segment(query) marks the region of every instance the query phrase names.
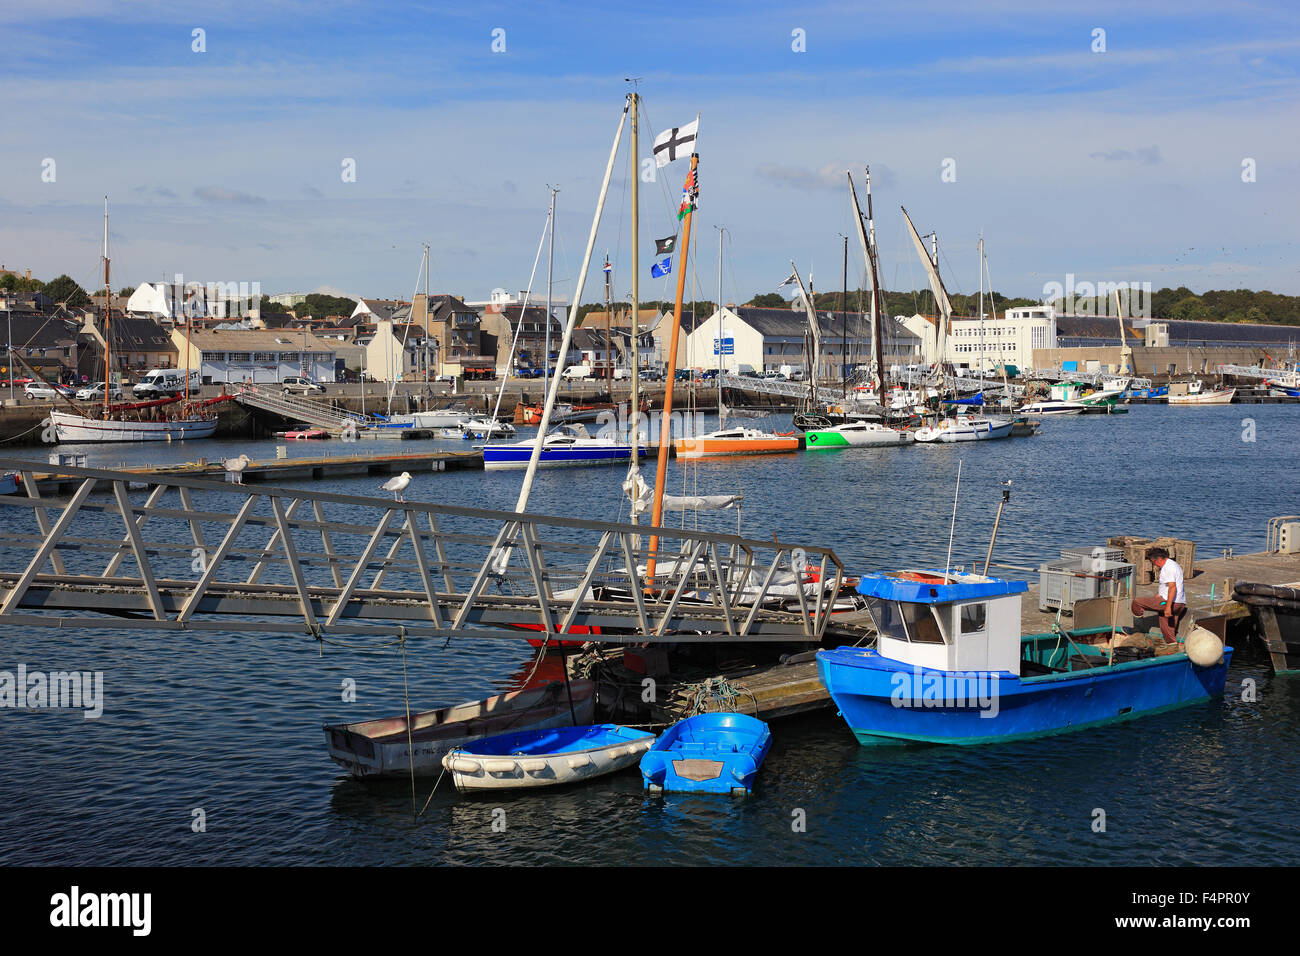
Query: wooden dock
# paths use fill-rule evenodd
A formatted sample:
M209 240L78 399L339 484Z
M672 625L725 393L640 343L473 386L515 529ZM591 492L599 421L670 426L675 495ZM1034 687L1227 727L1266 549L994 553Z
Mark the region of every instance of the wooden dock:
M243 482L274 482L286 480L321 480L337 477L429 472L484 468L482 451L440 451L436 452L375 454L368 452L251 461L243 471ZM118 469L123 473L140 476L141 480L168 477L184 477L223 481L226 474L222 461L202 458L194 462L147 467ZM59 471L57 465L33 462L32 473L42 495L73 492L82 479Z

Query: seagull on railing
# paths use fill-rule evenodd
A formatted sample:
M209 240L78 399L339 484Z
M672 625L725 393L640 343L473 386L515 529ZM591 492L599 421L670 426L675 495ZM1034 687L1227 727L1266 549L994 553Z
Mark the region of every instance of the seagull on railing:
M251 460L245 454L241 454L238 458L223 459L223 464L227 474L227 480L236 483L242 484L242 473Z
M401 493L408 487L413 477L408 472L404 472L398 476L390 479L381 486L381 490L389 491L393 492L395 500L404 501L404 497L399 497Z

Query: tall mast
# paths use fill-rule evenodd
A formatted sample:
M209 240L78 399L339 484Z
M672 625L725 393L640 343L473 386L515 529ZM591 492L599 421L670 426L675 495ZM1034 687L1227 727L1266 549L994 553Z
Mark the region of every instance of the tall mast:
M870 314L875 357L878 399L883 406L884 386L884 372L881 316L883 312L883 303L880 292L875 245L875 235L871 196L869 167L866 167L865 186L867 197L867 224L864 229L862 214L850 172L848 177L852 207L866 266L872 286L870 304Z
M111 374L111 303L110 260L108 253L108 237L109 233L108 216L108 197L105 195L104 210L103 247L105 297L104 326L105 358L105 382L102 417L107 420L109 416L109 402Z
M631 390L628 413L630 453L629 475L632 489L636 489L639 476L640 428L639 343L639 158L639 95L636 91L626 95L631 110L630 149L631 217L631 296L629 326L631 350ZM632 523L638 523L638 510L633 506L630 517Z
M662 519L662 505L670 440L670 428L673 390L676 368L680 325L694 206L693 202L699 157L696 151L691 155L684 221L682 251L676 291L673 320L669 332L670 339L667 375L659 435L659 443L651 523L652 527L660 527ZM647 585L652 587L655 573L655 555L658 545L658 536L651 536L649 543L649 557L647 563ZM698 135L695 143L698 148Z
M717 348L718 356L717 397L719 421L719 430L723 427L722 411L723 407L722 396L722 383L721 379L723 362L722 361L723 350L722 311L722 268L723 236L726 230L724 226L715 226L719 236L717 301L718 329Z
M941 390L944 384L944 371L943 354L946 343L947 326L951 315L951 304L937 269L937 236L933 237L932 245L933 253L927 251L924 244L903 207L902 211L917 253L925 268L932 292L935 298L938 314L937 346L936 365L938 370L937 387Z
M429 391L429 375L428 344L430 331L429 320L429 269L430 247L426 242L424 249L424 314L422 324L423 329L424 359L424 376L425 394L427 398Z
M842 378L842 413L847 416L847 313L846 309L847 295L847 279L848 237L843 235L843 274L841 306L842 330L841 368Z
M545 322L544 390L549 390L550 370L550 332L552 300L553 257L555 196L559 189L549 187L551 192L550 213L550 237L548 243L548 263L547 300ZM538 431L539 444L544 432Z
M979 252L979 299L980 343L980 360L979 365L981 384L983 384L984 365L986 360L985 351L984 320L984 303L983 295L984 287L983 283L984 275L983 263L984 259L984 243L981 230L978 244Z
M605 309L606 341L605 359L607 391L612 402L612 384L613 364L611 346L611 291L610 287L611 281L611 270L608 250L607 250L604 269L605 281L606 311Z
M564 358L570 345L600 220L602 214L624 127L626 123L628 107L625 105L607 163L600 190L596 208L575 287L574 294L560 347L560 359ZM543 439L549 426L558 391L559 380L557 376L549 384L541 419L515 510L518 514L526 511L543 446ZM547 325L549 332L549 313ZM549 347L547 361L549 366Z

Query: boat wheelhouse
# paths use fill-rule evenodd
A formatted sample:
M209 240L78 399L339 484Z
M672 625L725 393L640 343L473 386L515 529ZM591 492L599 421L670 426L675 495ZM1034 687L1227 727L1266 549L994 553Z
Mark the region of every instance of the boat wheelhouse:
M922 742L968 744L1013 740L1065 732L1173 708L1222 695L1231 648L1224 648L1219 661L1206 667L1193 663L1177 644L1156 651L1119 648L1111 653L1081 641L1088 634L1110 635L1109 628L1021 635L1021 598L1028 585L974 574L911 570L862 576L858 586L879 633L875 648L844 647L817 653L819 677L861 744Z

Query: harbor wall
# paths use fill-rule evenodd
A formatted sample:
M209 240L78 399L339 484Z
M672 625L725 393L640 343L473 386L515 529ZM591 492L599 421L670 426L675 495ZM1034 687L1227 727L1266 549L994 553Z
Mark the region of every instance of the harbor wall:
M1225 347L1191 348L1180 346L1150 348L1143 346L1133 346L1131 350L1136 374L1157 380L1173 375L1200 374L1213 376L1218 365L1228 364L1248 366L1270 364L1279 357L1261 347ZM1033 366L1038 369L1060 368L1063 362L1076 361L1080 372L1085 372L1089 361L1100 362L1102 372L1119 372L1121 365L1121 348L1117 346L1088 346L1080 348L1033 349Z

